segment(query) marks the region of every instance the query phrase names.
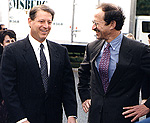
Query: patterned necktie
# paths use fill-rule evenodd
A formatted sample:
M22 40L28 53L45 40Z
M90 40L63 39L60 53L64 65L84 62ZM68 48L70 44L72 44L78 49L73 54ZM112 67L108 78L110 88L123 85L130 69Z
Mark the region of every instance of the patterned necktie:
M48 70L47 61L45 55L43 51L44 46L41 42L40 49L41 47L40 52L40 61L41 69L40 67L41 72L41 76L43 81L45 92L46 93L47 92L48 78Z
M109 83L109 77L108 72L110 57L110 50L109 49L110 45L109 42L103 52L102 57L99 64L99 69L100 75L103 85L103 86L105 93L106 93Z

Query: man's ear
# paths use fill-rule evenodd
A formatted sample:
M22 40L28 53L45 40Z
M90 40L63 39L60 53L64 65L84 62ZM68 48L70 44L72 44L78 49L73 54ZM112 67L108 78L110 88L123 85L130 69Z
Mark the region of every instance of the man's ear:
M28 24L31 29L31 22L32 22L31 18L28 18Z
M114 20L110 22L110 29L115 29L116 25L116 20L115 22Z

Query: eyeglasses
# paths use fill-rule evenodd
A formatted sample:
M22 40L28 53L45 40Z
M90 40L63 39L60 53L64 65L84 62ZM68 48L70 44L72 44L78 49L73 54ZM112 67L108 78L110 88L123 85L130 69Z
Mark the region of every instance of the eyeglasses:
M13 39L9 40L4 41L7 43L12 43L16 41Z
M101 21L97 22L93 20L92 22L96 27L101 23L105 22L106 21Z

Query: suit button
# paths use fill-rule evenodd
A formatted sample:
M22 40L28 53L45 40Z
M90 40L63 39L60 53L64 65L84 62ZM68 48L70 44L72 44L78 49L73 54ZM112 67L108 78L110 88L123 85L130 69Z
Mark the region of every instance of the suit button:
M99 113L103 112L102 111L102 107L100 107L100 109Z

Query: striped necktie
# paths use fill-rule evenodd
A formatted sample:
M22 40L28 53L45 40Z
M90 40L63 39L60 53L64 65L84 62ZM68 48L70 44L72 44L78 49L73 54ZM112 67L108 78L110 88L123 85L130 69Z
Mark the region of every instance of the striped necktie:
M41 42L40 49L40 61L41 69L40 67L41 72L41 76L42 78L45 91L45 94L47 92L48 80L48 70L47 61L45 55L43 51L44 46Z

